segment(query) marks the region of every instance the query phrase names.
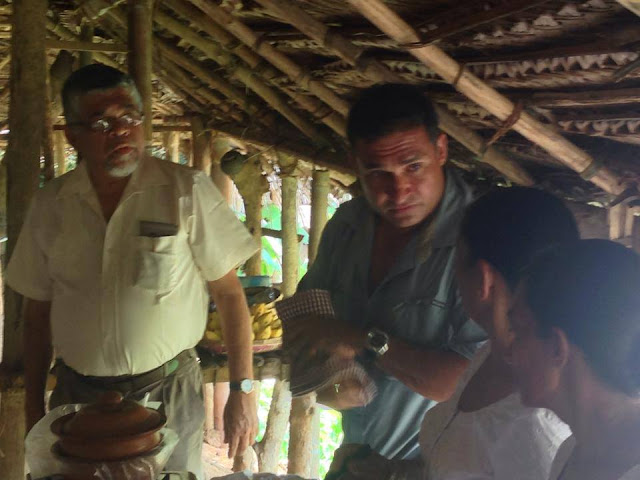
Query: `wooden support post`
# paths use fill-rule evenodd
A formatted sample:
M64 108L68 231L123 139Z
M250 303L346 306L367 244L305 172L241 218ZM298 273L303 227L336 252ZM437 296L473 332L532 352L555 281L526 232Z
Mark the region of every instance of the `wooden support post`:
M635 218L634 213L634 209L623 203L610 207L608 216L609 222L609 238L624 244L630 248L632 245L633 239Z
M134 79L141 96L143 105L145 138L149 146L152 140L152 57L153 49L152 45L153 37L152 29L153 21L153 0L128 0L128 41L130 50L128 57L129 72Z
M192 143L191 138L189 137L187 138L183 138L181 141L181 149L184 154L186 158L187 162L186 164L189 166L193 166Z
M7 170L7 232L8 236L7 259L12 254L32 197L38 187L40 166L40 147L45 123L46 81L47 74L45 44L47 3L40 0L23 0L13 3L11 51L11 62L9 122L10 131L8 145L3 162ZM25 429L24 400L25 396L24 387L17 382L1 382L0 415L0 469L3 480L24 480L24 439ZM21 311L22 304L20 296L9 288L5 288L5 307L2 370L10 378L22 375L24 353L23 349Z
M542 123L524 111L515 120L512 128L528 139L546 150L565 165L577 172L588 174L591 182L607 192L616 195L624 191L624 186L620 178L606 167L600 165L586 152L574 145L551 127ZM515 104L483 81L472 74L438 47L430 44L424 46L420 44L410 50L411 54L442 77L446 82L455 84L456 89L500 119L506 122L515 110ZM416 31L380 0L349 0L350 4L382 31L400 44L415 44L421 40Z
M202 171L209 176L210 173L211 158L210 153L210 132L206 130L203 118L199 116L193 116L191 119L193 153L193 167Z
M54 133L54 156L56 167L56 176L60 176L66 173L66 137L64 131L56 130Z
M80 39L85 42L93 43L94 31L93 25L86 23L84 23L81 28ZM78 64L80 68L89 65L93 62L93 56L91 51L85 51L80 52L78 60Z
M277 473L279 457L282 443L285 435L291 408L291 394L288 381L277 379L275 383L265 432L261 441L256 447L259 464L259 471L264 472Z
M312 179L311 212L311 225L309 235L309 266L313 263L316 257L323 229L327 221L327 217L328 197L330 185L330 176L327 170L314 169Z
M288 473L298 475L307 478L311 478L311 464L313 441L312 443L313 423L316 407L316 393L312 393L307 395L293 399L292 403L290 419L290 430L288 464Z
M317 405L315 406L312 420L311 433L312 446L311 447L311 456L309 468L309 477L314 479L319 478L320 464L320 455L322 447L320 438L321 428L321 408Z
M296 291L298 280L299 254L299 245L297 239L297 200L298 180L296 175L286 174L281 174L282 190L282 259L282 272L283 277L282 286L282 294L286 297L292 296Z
M180 133L177 131L168 131L163 133L163 143L165 150L166 160L175 163L179 163L180 148Z
M204 441L209 444L214 445L215 438L214 431L215 430L214 423L214 383L203 383L203 391L205 415L204 434Z

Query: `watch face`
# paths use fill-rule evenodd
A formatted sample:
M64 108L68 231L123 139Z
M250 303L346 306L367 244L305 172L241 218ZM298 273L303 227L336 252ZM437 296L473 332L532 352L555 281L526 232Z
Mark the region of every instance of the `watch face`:
M379 349L385 346L387 342L387 339L385 335L380 333L374 333L371 337L370 342L371 346L377 349Z
M244 393L251 393L253 390L253 381L249 379L243 379L240 383L240 390Z

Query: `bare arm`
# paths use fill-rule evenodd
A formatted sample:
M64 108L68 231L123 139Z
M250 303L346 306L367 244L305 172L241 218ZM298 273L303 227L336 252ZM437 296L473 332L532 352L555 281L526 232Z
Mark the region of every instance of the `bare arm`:
M28 353L29 361L24 364L26 397L25 407L27 427L28 432L45 414L45 391L47 377L53 355L52 348L50 317L51 302L41 301L25 298L23 311L24 327L24 351Z
M416 347L399 339L389 338L389 351L377 362L381 369L387 373L397 378L413 390L430 399L440 402L447 400L455 390L456 386L461 375L469 364L468 359L455 352L439 351Z
M458 353L418 347L397 338L389 337L389 351L378 360L379 367L388 374L395 377L414 391L430 399L441 401L448 399L455 389L459 378L468 365L468 360ZM288 350L294 359L306 352L325 351L340 358L351 359L364 353L367 333L363 330L341 321L311 316L304 322L300 322L285 332L285 345L289 341L290 346ZM346 385L342 393L328 390L321 393L322 404L338 407L351 408L358 405L358 385Z
M221 278L215 281L209 282L209 288L214 301L220 314L223 334L228 351L229 372L231 381L239 381L244 378L253 379L253 373L251 329L251 323L245 295L236 273L234 269ZM248 394L232 391L225 409L225 440L229 445L229 457L243 453L247 446L252 445L258 432L255 392Z

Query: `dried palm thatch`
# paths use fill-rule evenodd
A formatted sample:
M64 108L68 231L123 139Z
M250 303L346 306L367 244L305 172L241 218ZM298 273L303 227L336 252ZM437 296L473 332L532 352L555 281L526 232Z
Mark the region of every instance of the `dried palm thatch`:
M196 113L209 117L208 127L245 139L256 148L276 147L336 169L346 171L344 133L347 108L360 89L382 80L401 79L421 86L463 130L452 150L451 160L475 182L532 181L584 201L606 198L602 191L595 189L549 154L513 133L502 136L494 145L512 168L496 170L460 145L483 152L483 144L504 122L455 92L453 87L411 55L412 48L376 29L351 3L337 0L278 0L303 11L323 27L315 36L259 0L155 0L153 114L156 130L187 127L189 115ZM640 168L619 159L640 147L640 68L635 68L640 50L640 19L615 0L478 1L464 0L387 0L383 3L409 23L424 44L434 44L465 66L465 70L512 100L523 102L525 112L570 140L589 155L603 151L594 145L606 144L607 156L598 159L616 178L637 182ZM125 2L107 2L103 0L50 0L48 26L50 39L79 42L82 25L89 21L94 28L93 43L103 43L105 52L94 52L94 60L124 68L127 59L120 46L126 45ZM0 124L6 120L10 2L0 0ZM51 63L62 44L49 53Z

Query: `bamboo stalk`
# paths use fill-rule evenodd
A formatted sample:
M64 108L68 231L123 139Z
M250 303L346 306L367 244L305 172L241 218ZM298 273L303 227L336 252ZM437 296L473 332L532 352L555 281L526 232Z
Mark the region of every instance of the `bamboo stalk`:
M364 75L378 82L404 82L403 78L389 70L386 66L372 58L363 59L364 49L354 44L346 38L334 32L330 32L329 28L309 15L298 7L282 0L255 0L261 5L276 14L308 36L334 52ZM482 156L482 160L493 167L515 183L523 185L531 185L535 182L526 171L494 147L486 148L485 140L446 110L441 108L438 111L442 130L450 135L475 153Z
M501 120L507 119L514 110L515 104L469 72L464 70L461 65L436 46L429 45L418 48L411 49L411 53L424 64L436 72L449 83L456 83L456 89L478 104L482 106ZM574 145L551 128L543 124L527 113L522 113L513 128L531 141L539 145L567 166L579 173L586 172L594 166L594 159L588 154ZM380 0L349 0L352 6L362 13L365 17L390 37L402 44L408 44L421 41L419 37L411 26L406 23ZM619 194L623 189L622 181L615 174L605 167L600 166L589 180L610 194Z
M253 30L220 7L212 3L201 0L190 0L210 18L260 55L269 61L276 67L291 78L295 83L308 90L345 117L349 112L349 103L341 98L321 81L311 79L311 73L303 68L273 46L268 42L260 42L260 38Z
M182 41L186 42L196 47L227 70L229 74L243 83L314 142L330 143L319 130L302 116L291 108L283 97L256 76L255 72L246 66L240 61L234 61L231 55L224 52L221 47L206 39L184 25L167 15L159 11L154 14L154 20L165 29L180 37Z
M330 176L327 170L314 169L312 178L311 207L311 227L309 233L309 251L308 255L309 261L309 266L311 266L315 260L323 230L327 222L327 217L328 197L330 186Z
M186 19L193 25L206 33L216 40L225 51L236 55L243 60L258 74L288 95L302 107L313 114L315 118L323 122L341 136L345 136L346 124L344 117L334 112L319 101L313 97L298 94L274 84L273 80L279 76L279 72L264 62L260 56L247 46L238 43L234 37L224 29L224 25L219 26L201 15L203 11L209 15L208 11L209 7L219 10L225 15L226 12L210 4L203 4L207 7L200 6L201 10L190 5L181 0L165 0L165 4L178 14ZM341 104L349 105L331 92ZM298 81L298 85L305 86L302 81ZM216 20L215 16L210 19Z
M54 33L63 40L78 41L79 37L73 32L68 29L61 24L59 24L48 18L46 20L46 29ZM94 55L94 59L99 62L117 69L121 69L123 67L110 57L100 52L96 52Z
M89 41L61 40L49 38L46 42L46 48L54 50L65 50L87 52L127 53L129 49L127 45L118 43L97 43Z

